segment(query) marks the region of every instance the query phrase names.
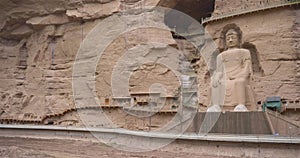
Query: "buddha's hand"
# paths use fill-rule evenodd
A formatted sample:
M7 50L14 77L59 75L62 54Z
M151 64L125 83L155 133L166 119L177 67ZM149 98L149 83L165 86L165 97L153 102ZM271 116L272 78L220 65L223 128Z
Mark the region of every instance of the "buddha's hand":
M214 88L218 87L219 84L221 84L222 74L218 73L216 73L213 78L213 81L212 85Z
M218 85L218 81L214 80L213 81L212 85L215 89Z

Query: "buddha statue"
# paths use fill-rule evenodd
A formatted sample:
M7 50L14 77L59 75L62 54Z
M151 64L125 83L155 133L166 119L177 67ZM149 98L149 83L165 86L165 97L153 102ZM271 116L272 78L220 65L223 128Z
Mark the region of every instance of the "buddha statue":
M228 28L222 32L225 45L224 51L217 56L217 62L216 69L212 78L212 104L211 109L219 109L232 111L242 111L255 110L256 108L254 101L253 91L251 87L250 82L253 73L252 68L251 55L249 50L241 48L241 41L242 33L240 29L235 25L237 27ZM217 106L223 106L221 107L216 107Z

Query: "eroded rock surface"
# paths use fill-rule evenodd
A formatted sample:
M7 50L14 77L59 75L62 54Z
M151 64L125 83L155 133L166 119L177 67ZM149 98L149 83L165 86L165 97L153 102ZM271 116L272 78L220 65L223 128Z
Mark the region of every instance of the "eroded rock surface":
M120 11L121 2L118 0L87 0L83 1L71 0L40 1L32 0L15 2L11 0L5 0L0 3L1 13L0 17L1 21L0 28L0 58L1 90L0 94L1 101L0 105L1 113L1 118L8 118L34 120L40 120L46 116L62 112L75 107L72 95L72 68L75 57L81 42L89 31L97 24L106 17ZM147 1L154 5L158 3L157 1Z
M75 58L81 43L88 33L100 22L105 18L120 12L125 9L135 6L152 5L159 5L173 8L179 1L168 1L148 0L143 2L135 0L131 1L111 0L54 0L50 1L40 0L28 0L24 1L2 0L0 4L0 112L0 118L39 120L49 115L61 114L66 110L75 108L72 89L72 70ZM214 45L219 45L220 30L228 23L235 23L242 28L245 46L257 54L254 82L257 101L264 100L266 96L279 95L288 100L300 100L300 80L299 43L299 19L300 13L298 8L286 7L223 20L207 25L206 29L215 41ZM208 56L202 57L190 43L182 39L173 39L170 31L155 29L141 29L129 32L116 39L106 48L101 60L99 61L96 74L96 86L97 94L101 97L111 97L111 85L110 85L112 69L118 60L128 49L151 42L160 42L177 49L185 48L186 56L191 63L198 75L200 102L200 109L205 110L210 103L210 79L214 64L213 52L208 51L200 52ZM156 76L160 79L165 78L170 90L175 90L178 86L177 78L168 68L149 64L145 64L140 67L131 78L132 91L145 91L150 86L142 83L148 81L143 78L147 75ZM229 11L239 5L239 2L216 0L214 15ZM79 117L69 114L63 118L62 125L76 125ZM135 22L141 22L145 19L137 18ZM247 2L259 2L255 0ZM156 80L150 78L149 81Z

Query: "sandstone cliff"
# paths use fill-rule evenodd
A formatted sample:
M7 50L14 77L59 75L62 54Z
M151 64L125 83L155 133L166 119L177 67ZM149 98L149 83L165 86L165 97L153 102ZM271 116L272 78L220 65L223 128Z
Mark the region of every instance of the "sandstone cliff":
M135 1L120 2L119 0L86 0L82 1L76 0L61 0L49 1L39 0L19 1L5 0L0 3L1 12L0 37L0 56L1 96L0 106L1 112L1 118L29 119L38 120L49 114L61 113L67 109L74 108L74 104L72 95L72 65L81 42L89 31L100 21L116 12L120 12L122 5L142 5ZM154 0L145 2L143 5L149 5L154 6L159 2ZM103 84L100 89L106 88Z
M37 0L16 1L12 0L2 0L0 4L0 81L0 118L39 120L50 115L61 114L68 110L75 108L72 89L72 70L77 51L86 35L101 21L107 17L122 11L126 7L157 5L176 8L184 10L183 6L192 8L188 0L185 5L178 5L178 0L165 1L153 0L142 1L134 0L129 1L113 0L55 0L51 1ZM257 101L263 101L266 96L279 95L288 100L300 100L300 94L299 29L299 19L300 13L298 7L286 7L278 9L273 9L222 20L207 24L206 29L218 45L221 28L229 23L234 23L242 28L245 46L257 55L254 63L256 72L254 79L255 90L257 97ZM104 105L105 98L111 98L111 74L112 68L124 51L139 44L151 42L163 42L175 48L184 47L198 75L200 108L205 110L209 103L209 91L211 60L205 65L205 59L201 57L189 43L181 39L174 40L170 31L150 29L131 31L121 36L108 46L105 51L103 57L98 64L96 76L96 90ZM165 66L147 64L140 67L135 73L130 80L131 91L146 91L149 87L151 82L158 81L167 85L167 91L174 92L178 87L178 81L175 75ZM250 6L254 6L260 2L256 0L248 1L244 4L237 2L216 0L214 16L230 11L234 8L244 9ZM69 114L62 119L71 122L78 122L79 117L74 114ZM198 16L196 8L191 15L198 20L209 15L208 11ZM147 74L154 78L146 78Z

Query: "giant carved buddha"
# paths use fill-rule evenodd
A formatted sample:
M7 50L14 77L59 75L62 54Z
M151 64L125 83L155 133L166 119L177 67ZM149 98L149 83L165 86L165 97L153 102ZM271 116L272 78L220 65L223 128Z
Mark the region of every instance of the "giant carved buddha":
M254 96L253 91L251 87L250 81L252 77L253 73L252 68L251 55L249 50L241 48L241 43L242 33L239 27L233 25L236 27L226 28L223 32L223 38L225 45L224 51L220 53L217 57L217 64L216 69L212 78L212 104L215 106L219 106L223 110L238 111L242 111L255 110L256 108L254 101Z

